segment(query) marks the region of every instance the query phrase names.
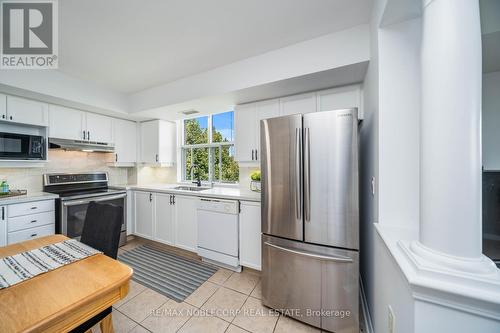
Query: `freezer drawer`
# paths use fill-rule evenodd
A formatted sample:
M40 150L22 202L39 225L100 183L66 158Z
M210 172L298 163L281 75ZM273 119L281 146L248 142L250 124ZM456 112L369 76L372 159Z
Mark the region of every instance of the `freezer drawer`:
M322 329L338 333L350 333L359 332L359 313L358 309L359 295L359 252L330 248L263 235L262 240L262 301L264 305L279 310L296 319Z

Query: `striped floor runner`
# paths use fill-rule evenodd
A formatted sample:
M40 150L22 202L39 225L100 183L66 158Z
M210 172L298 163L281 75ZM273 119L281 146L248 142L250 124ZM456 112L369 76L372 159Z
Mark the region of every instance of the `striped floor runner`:
M118 255L118 260L130 266L135 270L132 279L145 286L181 303L186 298L211 276L217 271L217 268L201 262L190 260L168 252L163 251L149 245L143 245Z

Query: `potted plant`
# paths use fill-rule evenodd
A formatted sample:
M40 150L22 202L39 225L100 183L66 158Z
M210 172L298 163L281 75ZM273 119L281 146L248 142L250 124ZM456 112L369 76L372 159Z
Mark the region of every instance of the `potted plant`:
M253 171L250 176L251 180L250 184L250 188L252 191L259 192L261 191L261 174L260 170L255 170L257 171Z

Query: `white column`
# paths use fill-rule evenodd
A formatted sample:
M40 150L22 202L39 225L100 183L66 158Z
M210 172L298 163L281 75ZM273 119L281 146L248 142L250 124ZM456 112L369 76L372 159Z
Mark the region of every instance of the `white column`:
M426 248L445 255L467 258L479 258L482 252L481 215L481 102L482 61L479 4L478 0L424 0L421 65L422 69L422 84L420 193L420 243Z

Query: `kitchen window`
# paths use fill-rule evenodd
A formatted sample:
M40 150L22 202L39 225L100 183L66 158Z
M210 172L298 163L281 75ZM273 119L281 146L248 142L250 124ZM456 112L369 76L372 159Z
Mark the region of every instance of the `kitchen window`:
M234 111L227 112L187 119L183 120L183 136L181 149L182 165L182 181L192 181L197 179L197 173L199 172L201 180L205 182L226 183L237 183L239 178L239 169L238 164L234 159L235 152L234 143ZM193 163L197 166L191 170Z

